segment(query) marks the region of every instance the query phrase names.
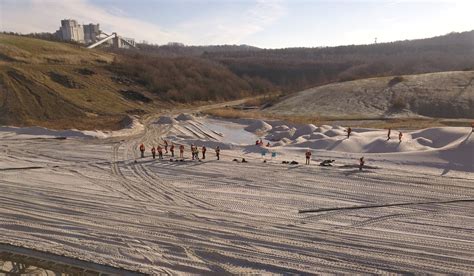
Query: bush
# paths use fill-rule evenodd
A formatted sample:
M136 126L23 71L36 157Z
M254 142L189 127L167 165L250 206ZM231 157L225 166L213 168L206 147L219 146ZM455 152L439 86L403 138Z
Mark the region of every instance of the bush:
M404 78L400 76L397 76L393 78L388 82L388 84L390 87L395 86L395 85L404 81Z
M405 99L404 98L400 96L395 96L397 97L392 98L391 107L396 110L401 110L406 108L407 107L407 103Z

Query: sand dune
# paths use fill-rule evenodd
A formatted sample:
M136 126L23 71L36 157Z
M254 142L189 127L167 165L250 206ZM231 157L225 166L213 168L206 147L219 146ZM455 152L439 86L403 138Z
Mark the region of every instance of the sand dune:
M0 242L39 250L155 275L160 274L383 274L394 273L467 274L474 271L474 259L473 168L474 136L468 128L438 128L406 132L402 143L398 143L394 129L392 140L386 142L386 130L356 129L348 140L341 126L296 126L273 121L223 120L194 116L189 120L176 120L174 116L153 120L140 132L118 138L86 139L71 136L64 140L52 139L19 139L21 131L10 129L0 130ZM152 160L149 148L164 141L186 145L185 162L170 162L171 154L165 154L164 160ZM190 161L189 144L206 145L209 149L206 160ZM301 165L307 147L313 151L312 165ZM357 168L357 160L362 154L367 158L367 168L360 173ZM255 146L255 140L273 138L271 147ZM318 162L325 159L336 159L335 167L319 167ZM244 129L256 125L269 127L257 134ZM138 146L143 142L147 148L145 159L139 158ZM222 149L220 162L216 160L212 149L218 144ZM298 213L310 209L330 209L334 211L315 213ZM285 160L297 160L299 165L281 164ZM47 132L53 138L62 133ZM247 159L248 163L234 162L242 158ZM276 141L277 134L285 137ZM357 206L370 208L350 209Z

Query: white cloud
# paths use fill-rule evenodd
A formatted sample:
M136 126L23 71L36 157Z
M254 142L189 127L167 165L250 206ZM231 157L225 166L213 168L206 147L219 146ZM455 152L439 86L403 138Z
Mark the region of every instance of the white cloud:
M139 41L144 40L154 43L162 44L172 41L183 42L187 44L232 44L239 43L246 37L261 31L283 15L285 11L280 1L258 0L254 3L249 3L249 8L240 14L231 11L234 15L230 17L219 15L192 19L179 24L171 30L165 30L158 25L128 16L127 11L122 10L117 7L107 10L84 0L55 1L51 0L0 0L0 30L24 33L39 32L53 32L59 28L60 20L66 18L76 19L80 23L99 23L103 31L107 33L114 32L127 37L132 37Z
M53 32L59 28L60 20L66 18L71 18L76 19L81 23L100 23L102 30L106 32L115 32L127 37L133 37L137 40L145 40L157 43L165 43L171 40L178 40L183 37L179 34L164 30L157 25L126 16L126 13L118 9L114 9L108 11L82 0L55 1L41 0L12 1L4 0L0 0L1 9L0 20L0 30L13 31L22 33L39 32Z
M238 14L239 11L233 11L236 14L215 16L212 18L199 18L192 21L180 24L176 29L182 33L191 34L197 34L188 36L188 40L183 42L190 44L240 44L246 37L262 31L284 15L286 11L281 1L271 1L259 0L248 8L242 14Z

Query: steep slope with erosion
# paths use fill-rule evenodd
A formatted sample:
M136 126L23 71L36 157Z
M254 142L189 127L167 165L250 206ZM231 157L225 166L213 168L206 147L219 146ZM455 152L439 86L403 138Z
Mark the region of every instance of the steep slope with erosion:
M422 116L442 118L474 118L474 71L461 71L459 72L447 72L389 77L374 78L331 84L310 89L297 93L285 99L268 109L268 112L287 115L297 115L331 117L378 118L385 118Z

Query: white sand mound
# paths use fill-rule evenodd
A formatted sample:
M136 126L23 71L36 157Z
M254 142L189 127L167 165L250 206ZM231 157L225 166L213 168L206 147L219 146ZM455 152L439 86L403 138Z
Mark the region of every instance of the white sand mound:
M329 137L321 133L313 133L309 136L309 140L312 140L325 139Z
M293 136L294 132L290 130L285 130L287 131L279 131L273 132L267 135L265 138L266 139L270 141L278 141L285 138L289 139L290 138Z
M325 131L324 134L329 137L332 137L343 136L347 135L346 132L345 132L341 130L332 129Z
M295 138L299 137L303 135L311 134L318 128L312 124L308 124L303 126L302 126L298 128L297 129L292 137Z
M272 129L272 126L264 121L260 120L257 120L245 128L246 131L254 133L261 133L269 131Z
M396 152L419 151L426 150L430 148L420 144L415 140L405 141L401 143L395 140L387 141L383 138L378 138L372 141L366 141L369 142L362 146L362 152L373 153L381 153Z
M293 143L295 144L299 144L307 141L309 140L307 139L302 136L299 136L301 137L297 137L296 139L293 139Z
M286 125L279 125L274 127L273 126L273 131L283 131L291 129Z
M457 170L470 172L474 172L474 133L471 132L459 143L454 144L447 147L440 151L439 156L443 159L448 161L444 174L451 170Z
M462 128L454 128L439 127L433 128L425 129L411 133L412 138L416 139L420 137L428 139L432 141L432 147L436 148L440 148L445 146L457 140L461 139L465 137L466 131Z
M173 124L178 122L173 118L169 116L160 116L159 119L154 122L154 124Z
M433 147L433 141L429 139L423 137L419 137L415 139L414 139L418 144L429 147Z
M181 113L183 114L178 115L176 118L176 120L181 121L186 121L195 120L195 117L193 115L189 114Z

